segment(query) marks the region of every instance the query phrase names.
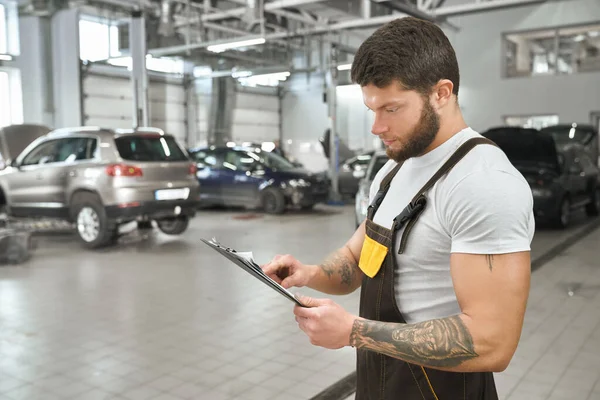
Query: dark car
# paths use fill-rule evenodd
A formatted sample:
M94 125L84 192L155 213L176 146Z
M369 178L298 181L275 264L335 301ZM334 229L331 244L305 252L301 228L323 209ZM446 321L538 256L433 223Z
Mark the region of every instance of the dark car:
M374 151L369 151L351 158L343 162L339 168L338 177L338 185L340 194L343 195L354 197L359 189L359 181L365 176L365 172L369 164L374 153Z
M593 162L600 166L600 153L599 134L598 129L591 125L585 124L572 123L570 124L560 124L546 127L541 129L541 132L549 134L554 138L556 144L559 148L565 146L575 143L579 144L585 148Z
M600 208L600 173L598 168L591 160L586 151L581 145L574 143L568 146L557 146L553 137L535 129L512 127L500 127L488 130L482 134L496 143L504 152L513 165L521 172L531 186L534 200L534 213L537 218L547 220L557 227L564 228L569 224L572 211L584 207L588 215L595 216L599 214Z
M329 194L329 182L325 173L312 173L273 153L254 148L234 147L219 147L211 146L189 150L190 156L196 161L198 170L197 176L201 186L200 200L203 205L219 205L261 208L267 213L278 214L283 213L289 205L310 210L315 204L327 202Z

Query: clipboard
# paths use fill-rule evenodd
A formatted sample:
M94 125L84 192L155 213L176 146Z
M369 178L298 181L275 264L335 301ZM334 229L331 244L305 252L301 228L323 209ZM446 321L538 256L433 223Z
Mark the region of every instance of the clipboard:
M302 307L306 307L290 292L264 273L260 267L253 259L251 253L240 253L233 249L223 246L213 238L209 241L201 238L201 241L241 268L245 271L259 280L289 300Z

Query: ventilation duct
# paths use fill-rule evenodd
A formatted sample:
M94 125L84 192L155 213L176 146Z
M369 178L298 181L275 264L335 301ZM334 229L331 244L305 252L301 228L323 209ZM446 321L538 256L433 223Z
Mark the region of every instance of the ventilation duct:
M173 18L175 4L173 0L160 0L160 17L159 21L158 34L162 36L169 37L175 35L174 20L174 16Z

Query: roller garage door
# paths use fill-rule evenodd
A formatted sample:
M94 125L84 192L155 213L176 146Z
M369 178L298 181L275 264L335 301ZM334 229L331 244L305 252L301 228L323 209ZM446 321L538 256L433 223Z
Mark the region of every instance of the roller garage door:
M83 108L84 124L90 126L98 126L110 128L131 128L133 120L133 88L127 72L119 69L98 67L87 70L83 75L82 89L83 93ZM188 132L187 127L187 113L186 90L182 79L160 78L149 76L149 100L150 126L162 129L167 133L174 135L182 145L187 145Z
M260 90L253 88L238 87L236 90L236 103L232 118L232 138L234 142L254 141L252 142L272 141L280 138L280 99L275 90Z

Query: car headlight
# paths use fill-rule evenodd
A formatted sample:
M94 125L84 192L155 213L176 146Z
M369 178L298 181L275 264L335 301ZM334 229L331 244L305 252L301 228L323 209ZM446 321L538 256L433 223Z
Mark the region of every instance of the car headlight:
M306 181L303 179L293 179L288 182L291 187L306 187L310 186L310 182Z

